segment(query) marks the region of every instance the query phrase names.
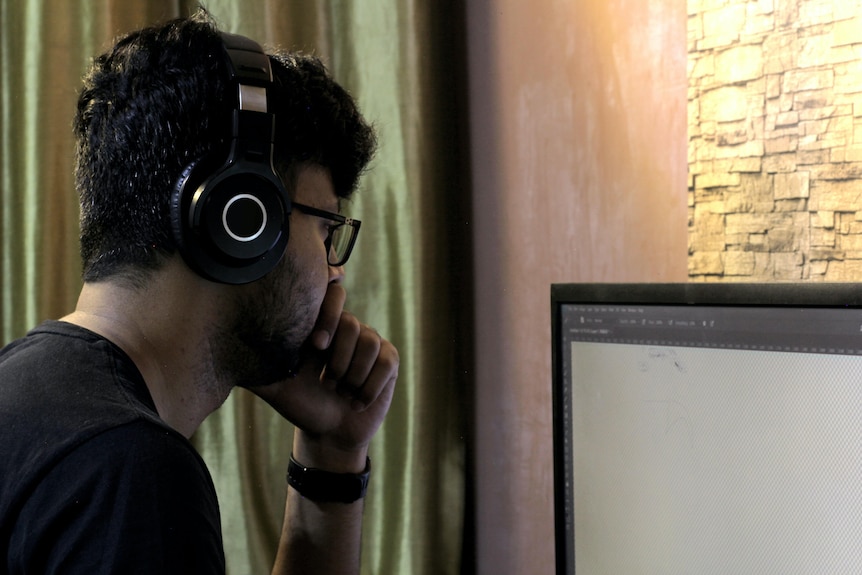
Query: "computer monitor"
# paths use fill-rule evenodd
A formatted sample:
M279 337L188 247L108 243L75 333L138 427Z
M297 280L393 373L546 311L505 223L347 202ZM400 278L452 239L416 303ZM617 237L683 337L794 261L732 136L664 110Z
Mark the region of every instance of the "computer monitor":
M554 466L557 575L595 575L599 574L862 573L862 286L851 284L758 284L702 283L694 284L558 284L551 287L553 352Z

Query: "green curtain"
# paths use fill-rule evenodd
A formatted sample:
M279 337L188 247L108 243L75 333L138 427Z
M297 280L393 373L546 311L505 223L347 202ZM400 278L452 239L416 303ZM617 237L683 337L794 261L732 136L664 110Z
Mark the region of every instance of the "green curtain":
M349 213L363 220L362 234L347 270L348 307L398 345L403 360L398 389L389 417L372 445L373 473L365 520L363 573L440 574L460 572L468 502L467 475L470 351L470 275L466 142L463 133L463 5L455 0L430 3L419 0L210 0L203 3L223 29L249 35L269 45L315 52L325 61L335 77L356 96L365 115L377 127L382 147ZM43 319L60 317L72 309L81 283L77 241L78 208L73 188L71 122L81 75L90 59L124 31L193 11L198 2L155 0L0 0L0 260L2 344L12 340ZM284 474L293 429L260 401L241 390L205 422L194 439L212 471L220 499L229 574L268 573L281 523L285 488Z

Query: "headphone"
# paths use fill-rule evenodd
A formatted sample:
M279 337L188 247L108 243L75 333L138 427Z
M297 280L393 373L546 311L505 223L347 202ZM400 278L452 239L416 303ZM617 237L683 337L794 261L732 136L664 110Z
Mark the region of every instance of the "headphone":
M275 118L268 110L267 93L272 84L272 74L269 58L258 43L239 35L221 33L230 75L229 89L234 91L236 99L232 115L232 131L227 159L223 160L224 154L210 154L186 166L174 188L171 203L171 217L174 239L186 263L200 275L213 281L229 284L243 284L257 280L273 269L283 256L288 240L291 202L282 182L272 165Z

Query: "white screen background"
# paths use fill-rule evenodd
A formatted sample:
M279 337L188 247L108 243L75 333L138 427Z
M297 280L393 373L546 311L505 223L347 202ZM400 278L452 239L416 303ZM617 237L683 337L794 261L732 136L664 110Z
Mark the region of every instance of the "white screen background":
M575 562L577 575L616 574L723 574L862 573L862 357L573 342L571 346L572 388L572 434Z

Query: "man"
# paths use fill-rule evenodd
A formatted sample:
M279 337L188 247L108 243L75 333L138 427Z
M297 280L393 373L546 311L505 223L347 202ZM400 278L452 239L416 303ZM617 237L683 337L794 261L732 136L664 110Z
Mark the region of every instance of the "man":
M344 266L360 224L338 214L341 202L351 195L377 144L349 95L329 77L318 60L298 55L265 56L248 38L220 34L203 14L130 34L94 62L79 99L75 124L84 283L75 311L60 321L48 321L0 353L0 573L217 573L225 571L217 500L208 471L188 440L204 418L218 408L237 384L252 390L296 426L284 523L273 573L358 573L363 494L369 474L368 446L389 408L400 362L394 346L345 310Z

